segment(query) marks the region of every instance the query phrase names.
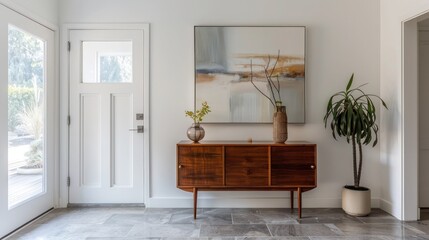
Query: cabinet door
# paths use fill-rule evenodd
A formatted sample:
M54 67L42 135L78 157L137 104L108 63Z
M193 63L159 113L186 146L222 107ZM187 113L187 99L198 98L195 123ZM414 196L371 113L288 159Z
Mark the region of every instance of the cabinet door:
M178 186L223 186L223 170L222 147L202 146L178 146Z
M245 147L230 146L225 148L226 183L227 186L268 186L268 147L253 147L255 146Z
M309 145L307 146L273 146L271 149L271 186L316 186L316 145Z

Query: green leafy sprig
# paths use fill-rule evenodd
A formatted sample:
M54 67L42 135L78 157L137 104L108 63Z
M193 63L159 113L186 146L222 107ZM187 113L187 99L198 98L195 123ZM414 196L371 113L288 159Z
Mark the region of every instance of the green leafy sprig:
M185 111L186 116L188 116L194 120L194 123L199 123L202 121L203 121L204 116L211 112L210 107L206 101L205 100L202 104L202 105L201 109L197 110L194 111L196 112L190 111Z

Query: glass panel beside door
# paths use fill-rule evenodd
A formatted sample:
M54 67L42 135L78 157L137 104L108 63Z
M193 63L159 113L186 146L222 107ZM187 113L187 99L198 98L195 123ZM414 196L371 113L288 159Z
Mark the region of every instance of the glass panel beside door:
M54 173L55 139L56 125L54 116L57 114L54 88L55 84L54 73L54 31L0 4L0 144L0 239L11 232L52 208L54 204Z
M46 61L45 50L45 42L41 39L26 32L12 25L9 25L8 36L8 208L11 208L40 194L45 192L44 169L45 162L44 143L44 133L45 119L44 115L45 85L45 65Z

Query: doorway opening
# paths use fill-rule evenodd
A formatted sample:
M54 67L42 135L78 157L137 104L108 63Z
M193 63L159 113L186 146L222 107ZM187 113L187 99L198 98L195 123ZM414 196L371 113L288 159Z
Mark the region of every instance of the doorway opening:
M403 154L402 158L403 174L403 189L402 193L403 197L402 213L404 219L411 220L416 220L429 217L429 190L428 183L429 179L426 175L429 170L429 127L426 126L429 119L429 113L427 93L429 90L429 71L427 71L429 62L429 30L429 13L424 13L409 20L403 22L402 37L403 42L402 49L402 57L403 79L402 85L403 91L402 103L403 119Z
M429 18L427 18L418 22L418 74L419 102L418 117L419 125L418 138L419 142L418 157L418 197L418 206L420 210L420 220L429 220L429 165L429 128L426 126L429 121L429 102L427 97L429 90L429 67Z

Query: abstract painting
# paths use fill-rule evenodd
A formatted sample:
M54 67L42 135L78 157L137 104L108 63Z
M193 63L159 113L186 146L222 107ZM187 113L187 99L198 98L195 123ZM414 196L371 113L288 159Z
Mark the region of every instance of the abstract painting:
M204 123L271 123L274 109L270 101L257 90L250 80L268 97L272 93L266 80L266 72L273 73L273 77L280 88L280 96L282 103L286 108L289 123L305 123L305 35L306 31L305 27L246 27L224 26L195 26L194 30L195 44L195 106L200 106L203 101L207 101L213 111L205 117Z

